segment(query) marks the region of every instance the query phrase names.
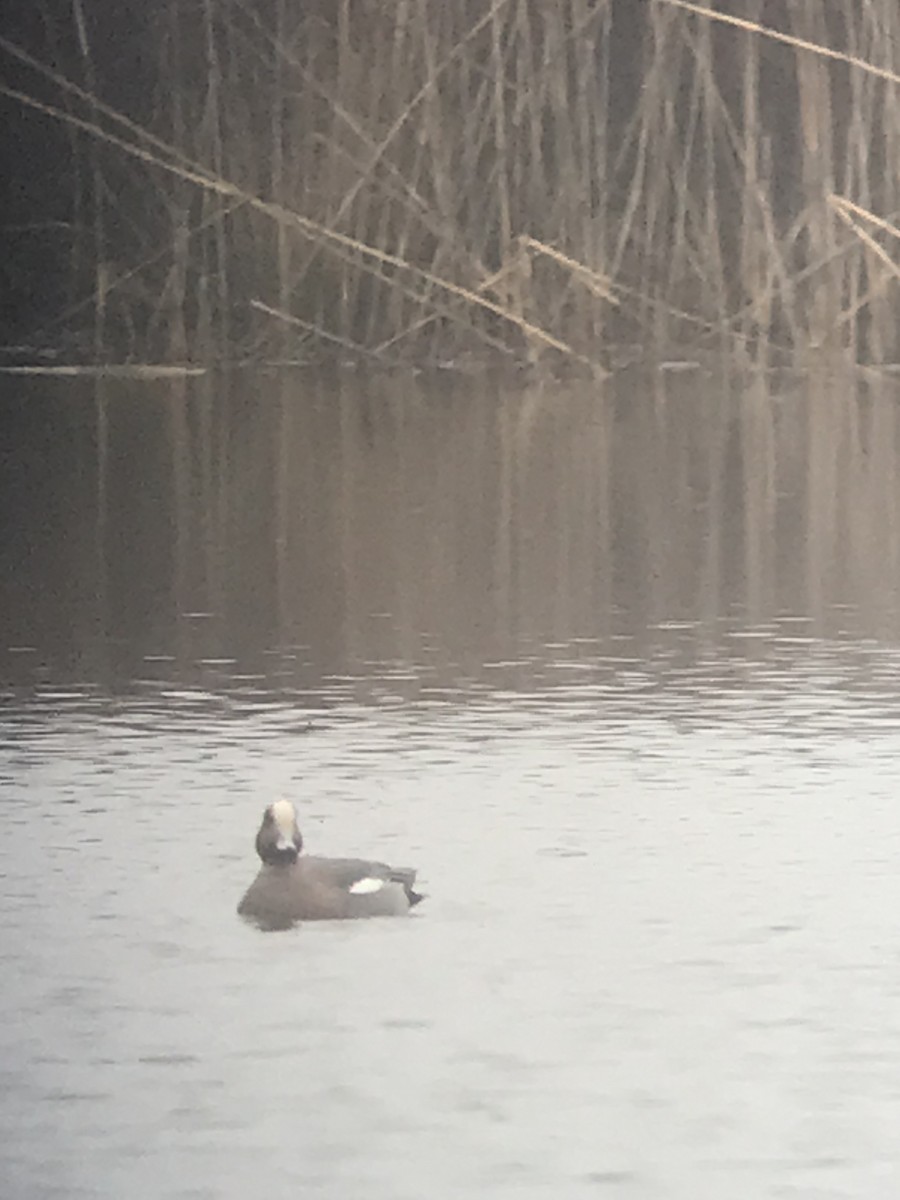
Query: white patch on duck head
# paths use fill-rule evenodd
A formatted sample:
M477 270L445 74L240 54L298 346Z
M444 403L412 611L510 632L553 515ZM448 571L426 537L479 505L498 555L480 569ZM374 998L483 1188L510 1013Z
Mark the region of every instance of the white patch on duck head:
M299 841L299 833L295 810L291 800L281 799L272 804L269 809L277 835L277 848L282 849L297 845Z
M385 885L387 881L383 878L369 877L365 877L356 881L349 889L349 893L355 895L365 895L374 893L380 891Z

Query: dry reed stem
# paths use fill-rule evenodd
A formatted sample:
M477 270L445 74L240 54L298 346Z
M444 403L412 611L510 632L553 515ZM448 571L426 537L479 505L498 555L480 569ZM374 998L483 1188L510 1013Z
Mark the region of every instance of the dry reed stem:
M20 365L0 366L0 374L72 377L109 377L127 379L180 378L206 375L207 367L170 364L130 363L128 364L100 364L43 366L39 365Z
M43 76L62 90L69 93L140 139L181 161L194 172L203 173L203 168L163 139L149 132L74 83L63 75L34 58L15 44L0 36L0 48ZM4 85L0 85L0 93L58 118L68 118L75 127L84 127L80 119L43 105L38 101ZM108 134L113 145L118 143Z
M839 213L845 213L854 215L864 219L895 238L900 239L900 229L886 220L845 197L833 194L829 194L826 198L828 203Z
M320 326L297 317L285 311L277 309L256 298L249 301L251 307L286 324L314 334L321 339L334 343L355 354L376 359L381 362L385 361L379 351L372 349L324 329Z
M373 348L374 352L380 355L404 339L422 331L437 320L437 315L430 314L417 320L410 325L399 330L381 343Z
M870 220L880 228L900 239L900 230L842 197L830 195L826 198L838 216L888 269L889 276L900 281L900 264L894 262L883 248L854 218L854 213ZM836 323L837 327L847 324L873 298L882 292L888 281L886 277L880 287L873 287L852 306L844 312Z
M603 275L565 254L527 235L521 235L518 240L520 245L541 254L563 266L586 285L593 295L599 296L617 308L618 302L612 290L613 285L607 276Z
M656 3L684 10L720 23L762 36L774 41L836 61L844 63L886 81L900 84L900 74L877 66L860 57L841 52L797 36L783 33L768 26L711 9L687 0L656 0Z

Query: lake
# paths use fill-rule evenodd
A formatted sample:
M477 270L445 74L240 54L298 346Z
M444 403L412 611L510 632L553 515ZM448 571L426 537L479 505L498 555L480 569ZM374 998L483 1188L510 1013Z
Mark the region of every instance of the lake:
M0 1191L12 1200L239 1200L257 1194L320 1200L456 1200L890 1199L900 1185L900 380L629 371L607 383L511 383L497 376L215 374L176 381L6 379L2 388L0 636L0 903ZM264 805L284 794L295 800L308 849L416 865L426 900L407 919L312 923L269 934L242 923L234 908L257 868L253 842Z

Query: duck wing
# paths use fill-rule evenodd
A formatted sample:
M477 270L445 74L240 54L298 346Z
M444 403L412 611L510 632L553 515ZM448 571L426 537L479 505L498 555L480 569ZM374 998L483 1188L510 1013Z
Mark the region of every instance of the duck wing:
M304 868L331 885L353 894L362 895L376 892L389 883L402 885L411 907L424 897L412 889L417 874L414 868L395 868L381 862L350 858L330 858L319 856L303 856Z

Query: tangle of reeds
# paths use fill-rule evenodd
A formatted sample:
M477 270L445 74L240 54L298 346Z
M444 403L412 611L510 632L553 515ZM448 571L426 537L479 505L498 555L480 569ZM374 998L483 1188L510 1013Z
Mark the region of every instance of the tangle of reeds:
M106 104L105 61L79 5L78 58L64 71L4 40L0 47L24 83L2 92L66 125L71 144L71 292L49 329L80 328L93 359L296 360L333 353L383 361L459 361L466 356L604 363L620 354L707 347L758 363L827 349L855 361L887 361L899 356L900 191L900 5L881 0L738 0L724 12L686 0L408 0L294 4L287 0L159 0L146 33L154 88L151 100Z

